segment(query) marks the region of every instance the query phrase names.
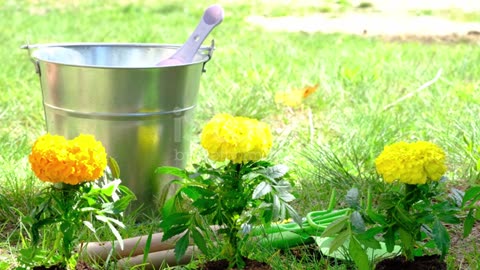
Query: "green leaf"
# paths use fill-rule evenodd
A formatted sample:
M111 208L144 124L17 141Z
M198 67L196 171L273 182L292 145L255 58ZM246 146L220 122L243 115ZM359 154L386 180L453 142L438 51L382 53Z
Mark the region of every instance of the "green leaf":
M131 201L136 199L135 195L132 195L128 194L120 197L120 199L114 202L113 203L113 213L118 214L119 214L125 211L130 204Z
M160 223L160 227L165 231L174 226L184 225L189 223L190 217L191 217L189 213L174 213L168 216L164 216L164 218Z
M348 206L355 209L356 208L359 206L359 192L357 188L353 188L349 190L348 191L345 198L345 199Z
M109 156L108 159L108 166L110 169L112 176L116 179L120 179L120 168L117 162L114 158Z
M207 255L208 253L208 251L206 243L205 238L200 232L198 229L199 228L193 228L191 231L192 237L196 245L200 250L203 254Z
M395 242L395 232L396 228L392 226L393 227L388 227L384 235L383 235L386 246L388 252L392 252L394 250Z
M188 224L186 225L171 226L168 230L164 230L164 234L162 238L162 242L163 241L167 240L174 236L178 235L188 230Z
M278 196L277 195L273 195L272 198L273 198L272 207L272 218L275 219L280 216L281 208L281 202Z
M359 240L361 244L362 244L366 247L373 249L381 249L382 247L382 246L379 241L374 238L364 239L359 239L357 236L357 240Z
M284 205L286 209L289 216L298 224L302 224L302 218L291 205L286 204Z
M463 237L467 237L471 232L475 223L475 219L473 215L473 213L474 209L471 209L467 215L464 222L464 228Z
M288 171L290 169L285 165L284 165L281 164L270 167L269 167L263 170L262 173L266 176L275 179L283 177Z
M111 197L116 190L118 186L120 183L120 181L114 181L110 182L106 185L101 188L100 191L100 192L106 196Z
M173 214L173 213L175 209L175 205L176 195L169 198L165 201L161 211L162 211L162 215L163 217L167 217Z
M178 168L176 167L164 166L156 169L155 172L157 174L166 174L176 176L183 179L188 179L188 173L183 169Z
M187 248L188 248L190 240L190 233L187 231L177 242L174 249L176 261L179 262L185 253Z
M197 186L186 186L182 188L177 192L186 194L184 195L186 195L194 201L198 199L201 195L200 190L203 189Z
M473 204L480 199L480 186L474 186L472 187L471 187L467 190L465 192L462 203L462 206L464 206L468 203L467 202L473 199L473 202L470 204Z
M83 223L86 227L94 233L96 233L96 229L94 227L92 223L86 220L84 220Z
M212 206L213 208L217 202L217 200L205 198L200 198L196 200L195 200L192 205L198 209L200 211L202 211L202 209L206 209L211 210Z
M407 259L414 259L409 256L412 256L414 250L415 244L415 240L413 236L412 235L413 232L405 230L403 227L400 227L399 230L399 235L402 246L406 255L407 255Z
M365 223L361 215L358 211L355 211L351 214L350 219L352 224L355 230L360 233L365 231L366 229Z
M287 202L291 202L296 199L295 198L291 193L287 192L283 192L278 194L280 199L283 201L289 203Z
M402 207L398 205L396 206L395 207L395 212L393 215L394 217L401 226L407 230L413 229L412 228L412 226L417 223L412 219L412 218L409 212L407 211Z
M111 222L107 222L106 224L107 224L110 230L113 234L117 240L119 244L121 249L123 250L124 246L124 244L123 239L118 231L115 227Z
M352 235L350 238L349 247L349 252L351 257L355 263L359 270L368 270L370 269L369 260L365 250L362 247L358 240Z
M366 213L371 220L380 225L386 225L386 220L384 216L375 212L372 210L367 210Z
M448 233L446 229L442 223L438 220L436 220L433 225L432 232L433 230L433 238L437 247L439 248L442 253L442 259L444 258L447 253L450 246L450 238Z
M349 219L349 218L348 214L347 216L343 216L328 225L324 232L321 235L321 237L329 237L333 236L343 230L347 223Z
M152 228L147 237L147 239L145 245L143 257L142 262L144 264L146 264L149 256L151 245L152 240L153 236L153 228Z
M379 227L374 227L370 228L364 232L360 234L356 235L357 239L361 239L365 240L374 238L375 236L379 234L383 231L383 227L377 226Z
M347 230L344 230L334 237L330 245L329 252L329 254L331 254L344 244L347 239L349 238L350 234L351 233Z
M462 204L463 198L465 194L463 191L455 188L452 188L449 197L453 200L456 205L456 206L460 207Z
M268 183L265 181L261 181L254 190L252 195L252 199L257 199L271 192L272 190L272 186Z

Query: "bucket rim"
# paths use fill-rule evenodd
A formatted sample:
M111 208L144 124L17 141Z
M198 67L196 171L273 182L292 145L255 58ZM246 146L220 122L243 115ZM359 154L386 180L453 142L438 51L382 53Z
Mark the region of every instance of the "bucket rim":
M212 56L214 48L213 41L212 42L212 46L207 46L203 45L199 48L198 53L205 55L204 59L199 60L173 66L168 66L162 67L149 65L147 66L137 66L133 67L123 66L114 66L92 65L87 65L83 64L81 65L69 64L64 62L48 60L35 57L35 51L47 48L61 47L65 48L80 47L116 47L161 48L179 49L184 44L171 44L149 43L132 43L92 42L56 43L34 44L27 44L20 47L24 49L28 50L29 55L32 60L61 65L70 66L91 68L136 69L153 69L166 68L183 67L202 63L204 64L210 60Z

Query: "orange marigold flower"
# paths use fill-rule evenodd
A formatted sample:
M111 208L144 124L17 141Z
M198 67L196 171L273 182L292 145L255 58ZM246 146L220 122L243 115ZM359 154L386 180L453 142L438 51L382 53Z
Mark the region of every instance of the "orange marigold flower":
M29 157L32 169L36 176L42 181L56 183L64 183L74 185L89 181L93 181L101 177L107 164L107 155L105 149L102 144L91 135L80 135L72 140L66 140L63 136L47 134L37 139L32 148L32 152Z

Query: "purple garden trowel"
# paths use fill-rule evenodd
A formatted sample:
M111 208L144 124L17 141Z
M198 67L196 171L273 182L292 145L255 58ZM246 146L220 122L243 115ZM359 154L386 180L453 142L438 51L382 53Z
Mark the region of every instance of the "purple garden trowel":
M206 9L204 13L202 18L194 31L190 36L183 46L172 55L168 58L163 60L156 64L156 66L173 66L186 64L191 63L193 59L201 45L213 28L222 22L224 15L224 11L222 7L218 5L212 5Z

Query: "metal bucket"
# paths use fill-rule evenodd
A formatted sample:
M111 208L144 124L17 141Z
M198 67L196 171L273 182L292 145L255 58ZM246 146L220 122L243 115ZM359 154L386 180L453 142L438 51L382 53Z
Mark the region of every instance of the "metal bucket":
M173 191L167 183L171 180L153 173L157 166L169 166L184 167L189 149L192 116L200 83L200 78L206 62L210 59L213 49L213 41L211 47L202 47L197 54L192 63L179 66L155 67L156 63L174 53L180 47L175 45L141 44L111 44L97 43L29 45L23 47L28 49L32 60L39 75L43 98L47 131L70 138L76 137L81 133L92 134L105 145L108 154L118 162L123 183L133 191L137 197L135 208L143 204L146 209L157 209L163 202L158 199L168 197Z

